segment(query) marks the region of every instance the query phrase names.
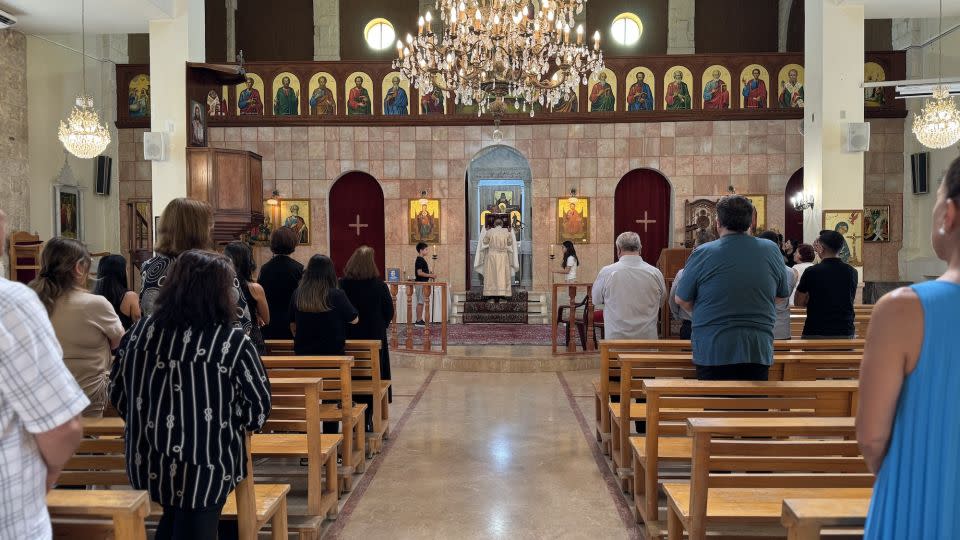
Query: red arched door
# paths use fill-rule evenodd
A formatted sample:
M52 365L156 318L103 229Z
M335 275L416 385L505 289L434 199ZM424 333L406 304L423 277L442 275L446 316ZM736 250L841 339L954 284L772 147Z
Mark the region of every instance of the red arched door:
M803 243L803 212L795 209L790 201L796 194L804 189L803 174L803 169L801 168L794 173L789 180L785 189L785 215L784 238L790 240L797 240Z
M672 192L670 184L664 176L656 171L648 169L636 169L623 176L617 186L615 193L614 238L625 231L633 231L638 233L642 242L642 256L645 262L655 265L659 257L661 250L669 246L671 199Z
M338 276L342 276L344 266L351 255L359 246L366 245L372 247L376 254L376 260L381 276L385 276L384 261L385 239L384 210L384 198L382 190L375 178L368 174L360 172L349 172L340 177L331 188L329 200L329 223L331 254Z

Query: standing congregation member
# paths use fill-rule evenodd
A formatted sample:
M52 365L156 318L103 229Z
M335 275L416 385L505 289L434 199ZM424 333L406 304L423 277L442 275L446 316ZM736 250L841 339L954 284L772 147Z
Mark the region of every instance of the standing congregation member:
M640 255L641 243L638 233L633 232L624 232L619 235L616 242L618 261L601 269L593 286L592 297L593 303L598 306L603 305L604 335L606 339L658 339L657 327L659 310L663 303L666 288L663 276L659 269L645 262Z
M868 468L877 475L865 528L864 539L954 538L960 527L960 466L960 408L954 394L960 386L960 350L956 345L956 325L960 317L960 158L951 164L939 189L933 213L932 243L937 256L948 264L947 271L938 279L899 289L882 297L874 309L861 367L859 408L857 416L857 438Z
M698 378L704 380L766 380L773 361L773 331L776 318L775 299L789 297L790 291L781 252L776 244L749 235L754 210L749 200L739 194L723 197L717 204L717 222L720 239L702 246L691 254L676 292L675 302L693 315L692 336L693 361L696 366Z
M211 235L214 224L212 210L208 203L190 198L176 198L168 203L160 217L155 250L157 254L143 265L140 298L141 309L145 316L153 313L156 300L163 286L171 282L166 276L169 268L178 256L187 250L196 249L202 250L211 249L213 245ZM239 314L236 324L249 333L251 326L250 312L237 280L230 294Z
M375 251L370 246L361 246L352 255L346 264L343 277L339 286L358 313L358 324L348 326L347 335L349 339L366 340L377 340L381 342L379 363L381 380L391 380L391 374L387 330L394 316L394 304L389 288L380 276L375 260ZM372 396L357 395L355 401L368 404L367 413L367 431L373 431L373 409ZM388 400L392 402L392 386L388 391Z
M152 500L164 507L155 536L156 540L216 538L220 513L228 495L247 473L245 432L261 429L271 409L269 382L255 347L243 330L234 325L238 310L232 292L236 278L230 261L224 256L199 250L187 250L176 259L166 272L169 280L160 291L152 314L140 320L124 338L112 371L110 399L124 421L127 470L132 487L148 491Z
M859 281L857 270L841 260L838 255L845 242L840 233L828 230L822 232L814 245L821 259L820 263L805 270L796 289L795 305L807 308L807 315L802 336L806 339L829 338L853 338L855 334L854 322L855 316L853 305Z
M123 326L124 330L128 330L135 322L141 318L138 295L133 291L129 290L126 270L127 260L121 255L112 254L100 259L97 270L97 278L94 293L107 299L113 307Z
M432 279L436 279L436 274L431 273L426 258L429 252L429 245L425 243L421 242L416 245L416 250L418 254L415 263L415 281L424 283ZM425 301L425 297L423 289L427 285L419 285L414 287L416 310L416 318L415 325L422 327L426 325L423 316Z
M298 239L296 232L288 227L278 227L270 236L270 249L274 256L261 267L257 281L262 287L267 300L268 310L271 316L261 330L264 339L291 339L289 307L292 296L302 277L304 268L302 264L289 256L296 250Z
M555 272L564 276L564 281L568 283L574 283L577 279L577 273L580 262L574 245L572 241L567 240L562 243L563 251L562 256L561 267L563 271Z
M814 247L809 244L800 244L797 248L794 254L794 260L795 264L793 267L798 273L797 285L798 285L806 269L812 267L816 257L816 253ZM795 300L796 290L790 295L790 305L795 306Z
M317 254L311 257L298 287L293 295L289 309L291 318L290 327L294 337L294 350L296 355L344 355L347 325L354 325L358 323L358 313L343 291L339 289L334 264L329 257Z
M256 265L250 246L243 242L236 241L228 244L224 249L224 253L233 263L240 289L250 311L251 319L251 327L249 335L260 355L266 354L266 346L261 331L261 327L270 321L271 315L263 287L252 280L252 275L256 269Z
M110 302L102 296L89 293L85 288L91 263L91 258L86 248L78 241L61 237L56 237L47 242L41 255L41 268L38 277L29 284L44 304L63 351L63 361L91 402L82 415L92 417L101 417L107 400L110 366L113 358L111 351L117 347L125 331Z
M773 333L775 340L782 340L791 339L790 314L790 307L789 298L777 298L775 303L776 315L776 320ZM791 297L792 296L798 283L799 278L798 271L788 265L784 265ZM761 233L758 238L765 239L780 245L782 241L780 235L770 230Z
M668 303L673 318L681 321L681 325L679 333L679 338L687 340L691 339L692 331L692 314L679 306L676 301L676 290L685 269L681 268L674 277L668 297ZM701 229L696 235L694 249L695 250L705 243L710 242L716 239L713 233Z
M0 277L0 538L48 540L52 537L50 520L46 505L46 492L54 486L63 466L72 456L82 437L79 415L89 405L89 401L61 360L62 352L43 305L34 292L24 285ZM6 240L6 214L0 209L0 257L2 257Z

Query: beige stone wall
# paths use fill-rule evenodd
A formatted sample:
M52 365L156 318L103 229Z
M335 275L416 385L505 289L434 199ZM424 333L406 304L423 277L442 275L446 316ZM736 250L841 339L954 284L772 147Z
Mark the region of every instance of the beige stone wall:
M533 180L534 289L547 290L550 277L549 245L556 241L555 201L575 186L581 196L592 198L591 244L579 246L583 280L592 280L601 266L612 262L614 194L618 182L628 171L642 167L660 170L673 185L673 243L682 241L684 200L724 195L731 183L739 193L767 195L768 227L783 230L784 189L791 174L802 166L802 142L798 120L767 121L505 126L503 143L517 148L530 162ZM263 157L265 199L276 187L285 198L310 198L313 245L298 250L296 257L304 261L314 253L329 253L327 224L329 188L343 173L355 170L367 172L377 178L385 194L387 267L410 268L414 249L407 243L406 200L419 197L421 188L442 201L441 243L437 248L436 270L458 290L465 288L464 174L471 158L482 148L492 144L490 125L433 127L299 127L211 128L209 138L212 146L255 151ZM903 120L873 120L874 149L867 157L868 203L890 203L894 213L894 238L899 240L900 181L903 163L897 140L902 139ZM121 198L139 193L149 194L149 164L129 162L134 148L138 157L141 132L121 133ZM868 279L897 280L895 255L892 266L886 259L900 248L896 242L865 247ZM258 249L261 261L269 255L265 249Z
M0 86L3 90L4 99L0 100L0 206L8 215L8 231L30 229L28 141L27 114L26 53L26 39L24 35L13 30L0 30ZM0 275L6 277L6 260L0 260Z

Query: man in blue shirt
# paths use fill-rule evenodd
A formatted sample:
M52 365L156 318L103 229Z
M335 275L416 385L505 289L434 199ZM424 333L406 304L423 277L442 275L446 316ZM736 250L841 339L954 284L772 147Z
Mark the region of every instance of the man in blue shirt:
M722 198L717 206L717 222L720 239L702 246L691 254L677 288L675 301L693 315L692 330L693 359L700 380L767 380L768 370L773 361L773 330L776 317L774 300L787 298L791 292L781 254L776 244L748 235L753 216L753 206L744 196L734 195Z

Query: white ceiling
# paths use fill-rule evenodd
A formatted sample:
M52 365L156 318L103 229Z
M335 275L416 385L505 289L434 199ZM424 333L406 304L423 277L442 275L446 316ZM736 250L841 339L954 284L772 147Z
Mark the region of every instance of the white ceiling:
M111 33L144 33L148 31L148 22L152 20L170 18L173 12L173 0L85 0L85 20L87 32L92 34ZM0 0L0 9L14 15L18 21L15 28L24 33L49 34L76 33L80 31L81 7L81 0Z
M865 5L865 16L872 19L893 18L930 18L938 16L940 0L838 0L838 3L861 4ZM944 17L960 15L960 0L943 0Z

